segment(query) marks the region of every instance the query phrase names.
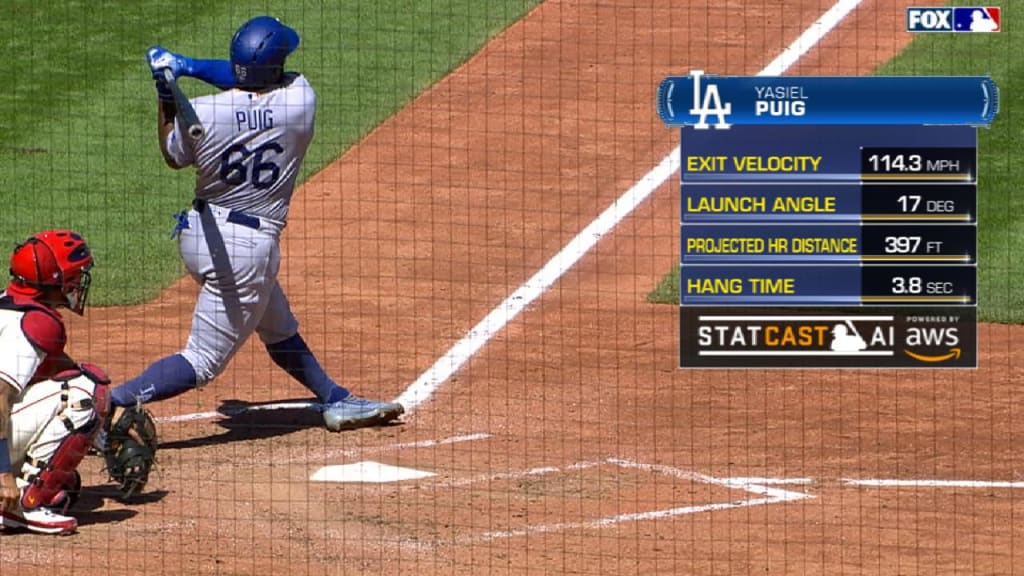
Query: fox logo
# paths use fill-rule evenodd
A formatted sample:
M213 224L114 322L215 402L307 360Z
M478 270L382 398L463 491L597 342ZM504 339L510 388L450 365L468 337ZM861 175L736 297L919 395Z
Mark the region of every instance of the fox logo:
M908 7L906 13L906 28L908 32L953 32L953 8L940 8Z

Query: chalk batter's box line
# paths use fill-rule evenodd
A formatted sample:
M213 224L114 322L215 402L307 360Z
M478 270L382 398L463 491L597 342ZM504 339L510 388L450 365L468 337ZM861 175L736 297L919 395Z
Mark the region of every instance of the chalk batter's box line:
M816 497L811 494L774 488L781 485L822 486L836 485L841 486L873 488L927 488L950 489L962 488L973 489L1024 489L1024 481L1008 480L932 479L857 478L769 477L718 477L662 464L652 464L616 457L611 457L599 460L586 461L560 466L547 466L453 478L428 484L434 487L444 488L469 486L473 484L507 480L515 480L529 477L577 471L608 465L626 469L633 469L666 475L678 479L714 485L724 488L741 490L760 495L766 495L779 500L797 500ZM405 486L411 489L422 490L423 484Z
M545 466L522 470L478 475L432 483L427 485L440 488L460 487L480 483L516 479L576 471L607 465L665 475L673 478L718 486L727 489L749 492L752 497L745 499L627 513L574 522L535 524L515 529L490 531L457 539L460 544L473 544L533 534L570 531L582 529L597 529L610 527L623 523L666 518L676 516L771 504L813 498L811 494L773 487L769 482L759 483L747 478L732 479L718 478L665 465L643 463L621 458L612 457L601 460L580 462L564 466ZM422 490L423 484L416 484L416 490Z

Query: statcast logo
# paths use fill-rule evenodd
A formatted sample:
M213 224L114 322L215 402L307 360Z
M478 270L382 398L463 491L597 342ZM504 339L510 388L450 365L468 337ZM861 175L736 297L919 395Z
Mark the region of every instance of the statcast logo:
M799 316L769 315L765 316L700 316L697 334L700 356L743 356L747 357L814 356L895 356L895 320L893 316Z

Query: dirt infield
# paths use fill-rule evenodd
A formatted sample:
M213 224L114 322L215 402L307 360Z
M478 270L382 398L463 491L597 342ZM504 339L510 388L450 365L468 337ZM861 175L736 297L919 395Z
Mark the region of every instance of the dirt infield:
M1022 539L1024 457L1015 448L1023 354L1010 343L1023 337L1020 327L981 326L978 371L676 370L676 309L644 303L643 296L678 259L679 201L670 178L548 291L498 333L402 425L335 435L321 430L317 416L305 410L231 411L248 403L301 399L305 392L274 367L256 341L245 347L225 374L206 388L152 407L162 421L160 466L143 501L129 507L115 500L95 458L86 459L80 533L61 539L9 533L0 538L0 574L50 574L74 555L73 574L463 574L1009 573L1024 557L1014 544ZM756 74L833 3L829 0L726 2L611 1L594 4L549 0L305 185L298 194L285 238L282 280L309 342L344 383L366 396L394 398L673 148L678 137L654 116L654 89L662 77L699 67L717 73ZM93 310L70 323L72 355L99 363L120 380L181 345L188 331L194 287L184 280L144 307ZM866 74L902 47L904 0L867 0L788 72L792 74ZM313 482L309 476L322 467L370 461L431 472L430 478L385 484ZM866 480L919 481L901 485L864 485Z

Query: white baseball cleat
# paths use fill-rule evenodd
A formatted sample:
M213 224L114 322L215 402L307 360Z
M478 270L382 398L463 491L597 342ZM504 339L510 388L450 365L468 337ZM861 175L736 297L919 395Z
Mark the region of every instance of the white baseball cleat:
M351 394L340 401L325 405L323 416L326 428L334 432L345 430L384 424L394 420L404 413L404 409L399 403L373 401Z
M0 512L0 522L6 528L23 528L34 532L48 534L71 534L77 529L77 520L73 517L61 515L45 507L41 507L29 511L19 510L15 512Z

